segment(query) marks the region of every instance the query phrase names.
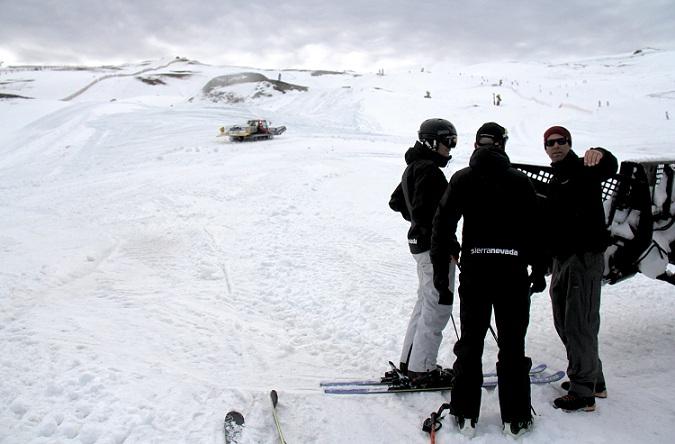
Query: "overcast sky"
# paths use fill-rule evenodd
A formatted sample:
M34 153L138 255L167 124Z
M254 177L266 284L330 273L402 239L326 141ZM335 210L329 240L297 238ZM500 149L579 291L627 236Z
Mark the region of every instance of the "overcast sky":
M463 64L494 60L532 60L551 61L630 52L645 47L675 50L675 0L503 0L390 1L233 0L215 1L191 0L0 0L0 60L5 64L102 64L132 62L169 56L181 56L212 64L251 66L265 68L351 69L359 71L423 65L436 61L456 61Z

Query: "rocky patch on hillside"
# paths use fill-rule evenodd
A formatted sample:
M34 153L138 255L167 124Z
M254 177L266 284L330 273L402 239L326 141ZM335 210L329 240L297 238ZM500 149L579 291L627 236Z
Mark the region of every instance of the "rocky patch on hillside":
M215 102L237 103L250 99L255 99L263 97L271 97L276 93L280 93L284 94L290 91L308 91L307 87L293 84L277 80L270 79L263 74L251 72L240 73L220 76L211 79L202 89L203 96L209 100Z

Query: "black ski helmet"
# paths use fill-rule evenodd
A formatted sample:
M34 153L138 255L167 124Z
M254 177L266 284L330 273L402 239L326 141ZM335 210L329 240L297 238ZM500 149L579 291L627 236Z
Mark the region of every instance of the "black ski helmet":
M424 121L420 126L418 133L418 140L427 147L435 151L438 149L438 142L442 143L451 149L455 147L457 142L457 132L453 124L447 120L439 118L432 118Z

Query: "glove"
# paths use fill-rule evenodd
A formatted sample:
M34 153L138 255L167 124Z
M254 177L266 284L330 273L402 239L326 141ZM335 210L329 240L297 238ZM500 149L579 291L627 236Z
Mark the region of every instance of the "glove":
M439 305L441 305L452 306L454 297L453 292L451 291L446 287L443 289L439 290Z
M538 293L543 292L546 288L546 283L545 276L540 273L533 273L529 276L530 284L530 291L529 289L530 294Z

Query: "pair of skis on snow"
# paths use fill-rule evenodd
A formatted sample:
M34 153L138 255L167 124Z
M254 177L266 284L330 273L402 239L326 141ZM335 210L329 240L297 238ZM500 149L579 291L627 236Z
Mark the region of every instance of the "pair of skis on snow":
M234 410L227 413L225 417L224 425L225 443L228 444L237 444L243 429L245 421L244 416L239 412ZM273 417L278 434L280 444L286 444L285 438L284 438L280 424L277 411L278 395L275 390L271 390L270 397L272 404Z
M319 386L323 387L324 393L336 395L342 395L402 393L408 393L432 391L440 391L451 390L452 387L439 387L423 388L411 386L407 383L407 377L399 374L399 379L394 381L384 380L347 380L325 381L321 382ZM540 364L531 368L529 374L531 384L545 384L557 381L565 376L565 371L559 371L551 374L545 372L547 367L546 364ZM483 373L484 380L483 387L487 389L495 389L498 383L496 372ZM390 364L397 371L392 362Z
M324 389L324 393L339 395L408 393L417 392L450 390L451 387L418 388L405 385L406 376L402 375L394 365L390 363L394 370L397 377L393 380L348 380L324 381L319 384ZM226 415L224 423L225 444L236 444L244 427L244 416L236 411L231 411ZM551 374L546 373L547 364L540 364L531 368L529 374L531 384L544 384L558 381L566 375L562 370ZM277 410L278 400L278 395L275 390L271 390L270 395L273 416L280 443L286 444L280 423ZM496 372L483 373L484 380L483 387L487 389L494 389L497 385L497 376ZM400 381L404 381L403 386Z

